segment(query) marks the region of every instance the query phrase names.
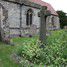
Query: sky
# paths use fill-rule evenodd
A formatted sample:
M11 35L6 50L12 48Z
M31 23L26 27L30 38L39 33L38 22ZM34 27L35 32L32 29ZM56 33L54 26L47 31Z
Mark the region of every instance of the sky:
M57 11L57 10L61 10L65 12L66 14L67 12L67 0L41 0L51 4L53 8Z

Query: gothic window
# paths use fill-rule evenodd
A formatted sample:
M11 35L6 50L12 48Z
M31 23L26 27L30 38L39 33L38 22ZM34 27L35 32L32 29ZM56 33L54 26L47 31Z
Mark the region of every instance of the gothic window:
M26 24L27 26L32 25L32 17L33 13L32 9L30 9L27 11L26 20Z

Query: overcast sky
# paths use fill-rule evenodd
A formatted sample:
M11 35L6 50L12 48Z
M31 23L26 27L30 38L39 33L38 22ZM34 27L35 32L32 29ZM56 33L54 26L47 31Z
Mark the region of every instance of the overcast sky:
M55 10L61 10L67 13L67 0L42 0L44 1L51 4Z

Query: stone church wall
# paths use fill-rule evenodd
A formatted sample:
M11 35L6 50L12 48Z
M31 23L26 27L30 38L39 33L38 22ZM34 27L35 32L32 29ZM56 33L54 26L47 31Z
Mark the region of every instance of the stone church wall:
M48 16L46 20L46 29L49 30L55 30L53 29L57 30L60 29L59 18L58 16L50 15L52 16ZM53 22L52 20L53 17Z
M37 27L38 29L40 25L39 21L40 23L40 17L38 17L38 12L41 10L38 9L26 6L22 6L22 27L26 27L26 18L25 20L27 12L28 9L32 9L33 11L33 17L32 24L37 25Z
M59 17L58 16L54 16L54 22L56 26L56 29L60 29Z
M5 18L2 17L3 20L0 19L0 23L2 23L1 27L2 25L1 29L2 27L1 31L2 29L2 35L4 35L3 39L4 38L5 38L8 37L6 38L10 37L21 36L19 35L24 36L26 36L26 34L30 34L33 29L34 30L37 30L32 33L37 34L39 33L40 21L40 17L38 17L38 12L40 12L40 10L39 9L28 6L21 5L9 2L3 1L0 0L0 7L4 7L5 11L8 11L6 12L2 12L6 14L4 16ZM46 24L47 30L49 30L53 29L52 26L53 28L52 23L52 17L54 17L54 25L56 25L56 29L60 28L59 27L59 18L56 16L48 16L46 22L47 20ZM32 9L33 13L32 19L32 23L33 27L30 27L26 25L26 17L27 11L28 9ZM1 13L0 15L1 17ZM4 20L6 21L3 21ZM33 28L34 26L34 29ZM30 30L31 28L31 31Z
M37 29L37 34L39 31L38 32L40 25L40 17L38 17L38 12L41 10L27 6L22 6L22 26L24 29L28 27L26 24L26 15L28 10L31 9L32 9L33 13L32 21L32 25L35 25ZM28 32L27 28L25 31L27 31L27 34ZM25 34L24 32L23 34Z
M20 32L19 33L20 23L20 8L18 4L10 3L11 2L0 1L0 3L8 12L8 17L6 21L9 25L9 33L10 33L9 37L13 35L14 34L18 35ZM6 29L6 31L7 31L7 30ZM5 34L5 36L6 36L6 35Z
M19 36L21 34L23 37L26 33L29 33L29 29L27 29L27 25L26 25L26 14L28 9L32 9L33 10L32 24L36 26L36 30L38 31L36 33L38 33L39 32L39 27L40 27L40 17L38 17L38 13L41 10L27 6L24 6L23 5L21 6L22 9L21 10L22 12L21 12L21 17L20 17L20 5L19 4L11 3L10 2L0 1L0 4L3 5L3 7L8 11L8 18L7 18L7 22L9 24L9 33L10 33L9 37L12 37L12 36L14 37L14 36ZM20 20L20 18L22 19ZM20 21L22 22L20 23ZM20 28L22 28L20 29ZM21 26L21 27L20 26ZM7 30L6 30L7 31ZM6 35L5 35L6 36Z

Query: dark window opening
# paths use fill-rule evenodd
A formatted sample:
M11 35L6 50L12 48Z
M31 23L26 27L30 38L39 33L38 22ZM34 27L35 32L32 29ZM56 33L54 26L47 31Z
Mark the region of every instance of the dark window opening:
M52 24L54 27L54 17L52 17Z
M1 35L1 30L0 32L0 42L2 38Z
M56 30L55 22L54 21L54 17L52 17L52 22L53 30Z
M30 9L27 11L26 19L26 23L27 27L28 25L32 25L32 19L33 13L32 9Z

